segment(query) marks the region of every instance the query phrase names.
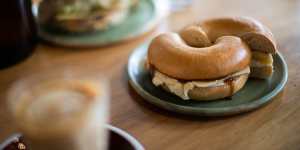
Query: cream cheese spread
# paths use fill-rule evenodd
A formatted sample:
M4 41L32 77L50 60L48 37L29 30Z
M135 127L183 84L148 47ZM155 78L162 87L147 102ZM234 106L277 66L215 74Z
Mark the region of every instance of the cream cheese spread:
M189 100L188 92L193 89L197 87L205 88L206 87L214 87L221 86L225 84L225 80L229 78L236 77L242 75L249 74L250 72L250 68L248 67L240 71L220 79L208 81L195 81L181 82L178 80L170 77L156 70L154 71L154 75L152 81L155 86L160 86L165 85L170 91L172 93L180 97L184 100Z

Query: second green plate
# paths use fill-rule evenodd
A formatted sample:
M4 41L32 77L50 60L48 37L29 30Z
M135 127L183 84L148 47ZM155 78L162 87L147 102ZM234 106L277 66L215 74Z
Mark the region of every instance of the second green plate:
M168 7L165 3L159 3L154 0L140 0L138 6L132 9L127 17L123 23L113 26L112 26L107 29L103 31L97 31L92 33L80 34L76 34L59 32L55 32L52 30L41 27L40 28L39 34L41 38L47 41L58 45L76 47L88 47L101 46L111 44L117 42L135 37L144 33L150 30L157 25L162 18L166 15Z

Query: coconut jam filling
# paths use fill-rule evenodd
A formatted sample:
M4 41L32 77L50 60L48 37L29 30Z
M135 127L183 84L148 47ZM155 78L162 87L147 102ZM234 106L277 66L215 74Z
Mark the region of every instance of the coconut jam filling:
M273 59L272 54L268 53L259 52L257 51L253 51L252 54L252 58L251 62L250 67L268 67L273 66Z
M213 87L222 86L226 84L225 81L227 79L236 77L242 75L249 74L250 72L250 68L248 67L246 68L233 74L232 74L220 79L208 81L196 81L180 82L179 80L169 77L166 75L161 73L156 70L154 71L154 75L152 81L155 86L160 86L164 85L169 89L171 93L173 93L178 96L185 100L189 100L190 99L188 95L189 91L194 89L195 88L199 87L200 88Z

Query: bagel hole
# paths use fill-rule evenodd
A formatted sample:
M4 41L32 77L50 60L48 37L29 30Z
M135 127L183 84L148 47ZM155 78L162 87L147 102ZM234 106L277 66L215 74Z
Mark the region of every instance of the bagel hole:
M197 48L201 48L211 46L207 44L208 42L204 40L200 37L196 36L192 36L194 37L190 37L190 39L188 40L183 39L184 43L189 46L192 47Z

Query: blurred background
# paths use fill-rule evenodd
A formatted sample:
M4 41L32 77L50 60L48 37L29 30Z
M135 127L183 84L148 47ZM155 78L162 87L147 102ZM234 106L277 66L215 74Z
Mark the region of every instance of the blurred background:
M299 104L298 98L295 94L299 93L299 88L295 88L298 81L299 83L299 63L300 55L299 50L300 28L300 0L184 0L153 0L158 6L167 5L168 9L161 9L160 13L168 15L155 20L155 24L151 24L151 28L137 32L133 30L122 29L122 31L129 31L121 35L125 37L129 35L129 39L119 41L110 45L100 46L96 46L85 48L71 47L58 45L40 40L34 46L35 51L25 60L15 65L0 71L0 99L4 100L0 102L0 142L16 130L12 124L12 119L9 117L5 103L6 93L12 83L25 74L33 74L41 70L50 70L54 67L65 66L76 66L83 67L103 73L107 78L111 80L111 89L113 89L113 93L111 97L111 124L127 130L136 137L151 150L160 149L170 143L174 145L168 145L167 149L173 149L190 142L186 139L181 142L170 142L193 132L190 136L194 139L201 136L215 139L206 141L200 140L195 141L189 146L205 145L217 149L227 148L233 146L237 149L245 148L245 145L264 146L260 139L268 139L269 147L263 147L266 149L274 149L270 145L282 144L282 140L289 140L289 144L281 146L286 149L290 144L299 145L299 136L289 136L296 133L293 129L298 125L296 124L299 116L292 112L296 116L288 118L288 110L296 110L295 104ZM227 119L209 122L204 121L194 122L188 119L183 120L167 115L162 115L145 107L141 107L139 103L131 99L138 99L136 95L129 88L126 76L126 65L129 57L133 50L152 39L157 34L168 31L177 31L188 24L200 21L208 18L221 16L249 16L257 19L270 28L274 34L279 46L279 50L285 58L289 66L289 81L284 95L294 95L283 100L284 107L281 107L285 113L280 112L276 113L272 110L277 106L272 105L270 110L266 109L248 115L254 117L255 113L264 112L258 115L258 121L270 120L271 115L278 115L275 124L279 123L286 124L279 130L272 122L260 130L256 130L257 125L256 120L250 117L250 119L240 117L236 120L232 119L233 124L229 122L222 124ZM83 40L77 37L83 37L88 35L81 36L70 34L67 39L75 44ZM119 30L115 30L112 34L106 33L109 37L101 37L101 39L118 39ZM138 21L140 27L146 27L140 20L147 22L153 19L139 19L132 17ZM133 23L127 20L127 26L132 27L129 29L135 29L136 22ZM18 31L14 28L5 26L2 31ZM245 140L240 140L246 135L245 130L249 131L249 137ZM238 132L231 132L231 130L226 130L233 125ZM177 135L171 131L178 130L179 127L184 127L179 129L181 135ZM8 15L8 9L2 9L2 14ZM135 14L139 15L145 13L144 9L139 9L143 11ZM8 39L7 36L2 35L2 40ZM159 138L164 136L164 140L154 140ZM220 135L220 132L227 139L223 139ZM216 144L216 141L227 141ZM33 0L34 4L41 0ZM236 146L237 140L241 142ZM271 139L268 135L274 135ZM19 43L20 39L14 42ZM220 125L215 129L216 124ZM133 32L135 36L130 36ZM280 114L287 115L281 117ZM6 7L5 4L0 7ZM84 41L93 41L89 39ZM26 28L22 25L22 29ZM246 129L243 127L250 127Z

